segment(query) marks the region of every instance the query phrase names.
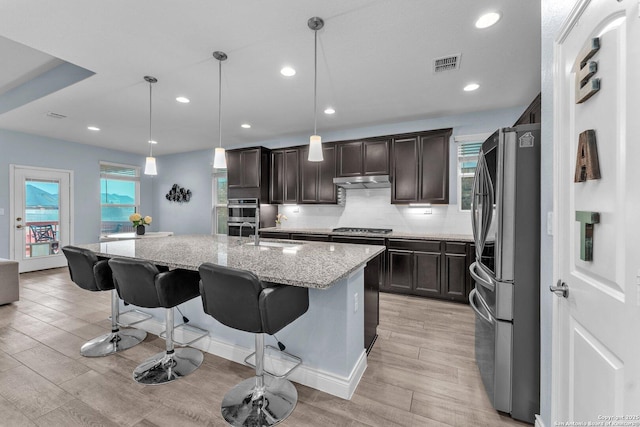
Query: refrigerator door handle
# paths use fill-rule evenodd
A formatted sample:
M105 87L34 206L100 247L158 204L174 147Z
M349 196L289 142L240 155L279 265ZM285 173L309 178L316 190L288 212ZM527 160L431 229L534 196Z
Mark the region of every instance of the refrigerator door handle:
M469 271L474 281L487 289L492 292L495 292L495 286L491 278L482 268L478 266L478 262L476 261L469 266Z
M478 316L490 324L492 324L495 322L491 316L486 304L478 294L476 289L473 289L469 295L469 303L471 307L475 312ZM479 301L488 315L484 315L475 303L476 297Z

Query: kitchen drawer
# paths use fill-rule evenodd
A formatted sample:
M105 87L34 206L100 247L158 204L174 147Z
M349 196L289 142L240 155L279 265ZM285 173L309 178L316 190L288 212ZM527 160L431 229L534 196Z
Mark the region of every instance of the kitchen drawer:
M331 240L330 239L329 235L315 234L308 234L292 233L291 235L291 239L293 240L316 241L324 242L328 242Z
M331 241L341 243L361 244L372 245L376 245L385 246L385 238L361 237L341 236L337 236L333 235L335 236L331 236Z
M466 254L467 249L467 245L466 243L454 242L445 242L445 253L454 254Z
M258 235L262 238L283 239L290 239L290 234L285 232L265 231L260 231Z
M402 249L415 251L430 252L441 252L441 241L427 241L415 240L393 239L388 239L388 247L395 249Z

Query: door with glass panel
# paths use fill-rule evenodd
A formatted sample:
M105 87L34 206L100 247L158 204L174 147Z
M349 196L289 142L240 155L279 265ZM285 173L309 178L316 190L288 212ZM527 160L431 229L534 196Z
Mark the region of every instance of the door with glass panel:
M212 226L213 234L228 234L228 230L227 221L228 217L227 198L227 170L216 170L213 175L213 181L212 185L213 193Z
M72 230L70 211L71 203L71 176L72 172L48 169L42 169L11 165L11 176L13 180L13 195L11 207L13 231L11 235L11 254L13 259L19 262L19 268L20 272L32 271L65 266L66 260L62 253L61 248L70 243Z

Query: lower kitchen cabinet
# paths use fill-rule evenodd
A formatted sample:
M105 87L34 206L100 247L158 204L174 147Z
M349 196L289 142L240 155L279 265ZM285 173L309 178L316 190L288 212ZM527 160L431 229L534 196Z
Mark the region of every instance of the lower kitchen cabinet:
M260 238L282 239L286 240L290 239L290 234L285 232L280 232L260 231L259 234Z
M463 242L446 242L388 239L388 257L387 282L380 290L391 292L446 299L463 302L468 302L468 294L470 290L468 276L468 267L470 262L468 244Z

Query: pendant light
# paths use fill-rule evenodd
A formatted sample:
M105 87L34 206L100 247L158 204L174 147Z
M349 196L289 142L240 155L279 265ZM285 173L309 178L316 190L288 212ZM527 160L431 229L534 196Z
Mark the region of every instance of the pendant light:
M317 31L323 28L324 22L320 17L313 17L309 19L307 23L310 29L314 31L314 134L310 137L308 161L315 162L323 161L323 156L321 138L317 133Z
M157 79L151 76L144 76L144 80L148 82L149 84L149 139L148 141L150 149L150 154L146 159L144 173L146 175L157 175L156 159L153 156L152 149L155 142L153 141L152 136L152 84L157 82Z
M214 162L213 167L217 169L227 169L225 150L222 146L222 130L221 125L222 97L221 93L222 79L222 62L227 59L227 55L224 52L218 51L213 52L213 57L219 61L219 107L218 111L219 131L219 147L215 147Z

